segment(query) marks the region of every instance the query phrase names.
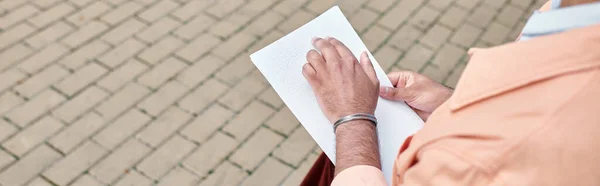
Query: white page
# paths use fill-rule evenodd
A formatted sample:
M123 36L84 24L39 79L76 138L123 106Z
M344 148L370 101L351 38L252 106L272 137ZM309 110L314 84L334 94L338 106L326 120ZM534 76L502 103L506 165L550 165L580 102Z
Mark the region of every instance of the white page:
M311 43L312 37L333 37L344 43L359 60L360 53L367 50L367 48L356 33L339 8L335 6L308 23L250 56L252 61L266 78L283 101L329 158L335 165L335 135L331 124L321 111L314 94L309 84L302 75L302 66L307 62L305 57L308 51L314 48ZM379 98L375 114L379 122L377 128L379 141L382 170L387 182L391 183L393 164L400 147L406 138L420 129L423 125L423 121L403 102L386 100ZM384 71L370 53L368 53L374 66L381 85L386 86L392 86Z

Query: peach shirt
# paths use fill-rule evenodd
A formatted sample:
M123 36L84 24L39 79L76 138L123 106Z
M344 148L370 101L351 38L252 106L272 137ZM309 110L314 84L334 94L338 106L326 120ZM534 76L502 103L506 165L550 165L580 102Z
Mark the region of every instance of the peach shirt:
M512 43L487 49L478 50L472 56L451 98L443 104L430 116L423 129L414 135L408 148L398 155L394 169L393 185L600 185L600 24L556 34L539 37L527 41ZM362 165L349 168L338 174L331 185L387 185L380 170L374 167Z

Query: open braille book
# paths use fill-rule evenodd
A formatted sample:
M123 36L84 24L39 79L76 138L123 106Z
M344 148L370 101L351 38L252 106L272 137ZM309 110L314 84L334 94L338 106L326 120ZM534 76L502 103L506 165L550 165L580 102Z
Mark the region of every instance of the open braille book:
M314 48L311 43L312 37L334 37L344 43L359 60L360 53L368 49L354 30L338 6L334 6L313 20L264 48L250 55L251 60L265 77L284 102L328 157L335 163L335 136L332 126L320 109L315 96L309 84L302 75L302 66L307 62L305 58L307 52ZM422 128L423 122L404 102L392 101L379 98L375 114L379 122L377 127L382 170L387 182L391 183L393 164L400 147L406 138ZM370 53L368 53L374 66L381 85L392 86L384 71Z

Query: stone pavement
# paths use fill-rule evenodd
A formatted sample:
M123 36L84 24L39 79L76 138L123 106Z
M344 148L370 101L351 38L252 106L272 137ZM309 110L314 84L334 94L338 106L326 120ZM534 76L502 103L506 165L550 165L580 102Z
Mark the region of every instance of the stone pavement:
M316 145L249 60L248 55L310 20L336 3L340 5L371 51L386 70L408 69L420 72L451 87L455 85L465 65L465 51L472 46L491 46L515 40L527 17L544 2L536 0L248 0L0 0L0 127L0 185L8 186L27 185L183 185L297 185L320 151Z

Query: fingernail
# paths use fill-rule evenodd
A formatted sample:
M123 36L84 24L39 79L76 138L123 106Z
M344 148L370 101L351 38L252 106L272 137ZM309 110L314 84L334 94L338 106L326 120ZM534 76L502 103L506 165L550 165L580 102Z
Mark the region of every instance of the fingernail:
M388 93L389 89L389 87L380 87L380 95L386 95Z
M313 37L311 41L312 44L315 45L316 41L322 38L317 37Z
M363 57L367 57L368 58L369 57L367 51L362 51L364 52L360 55Z

